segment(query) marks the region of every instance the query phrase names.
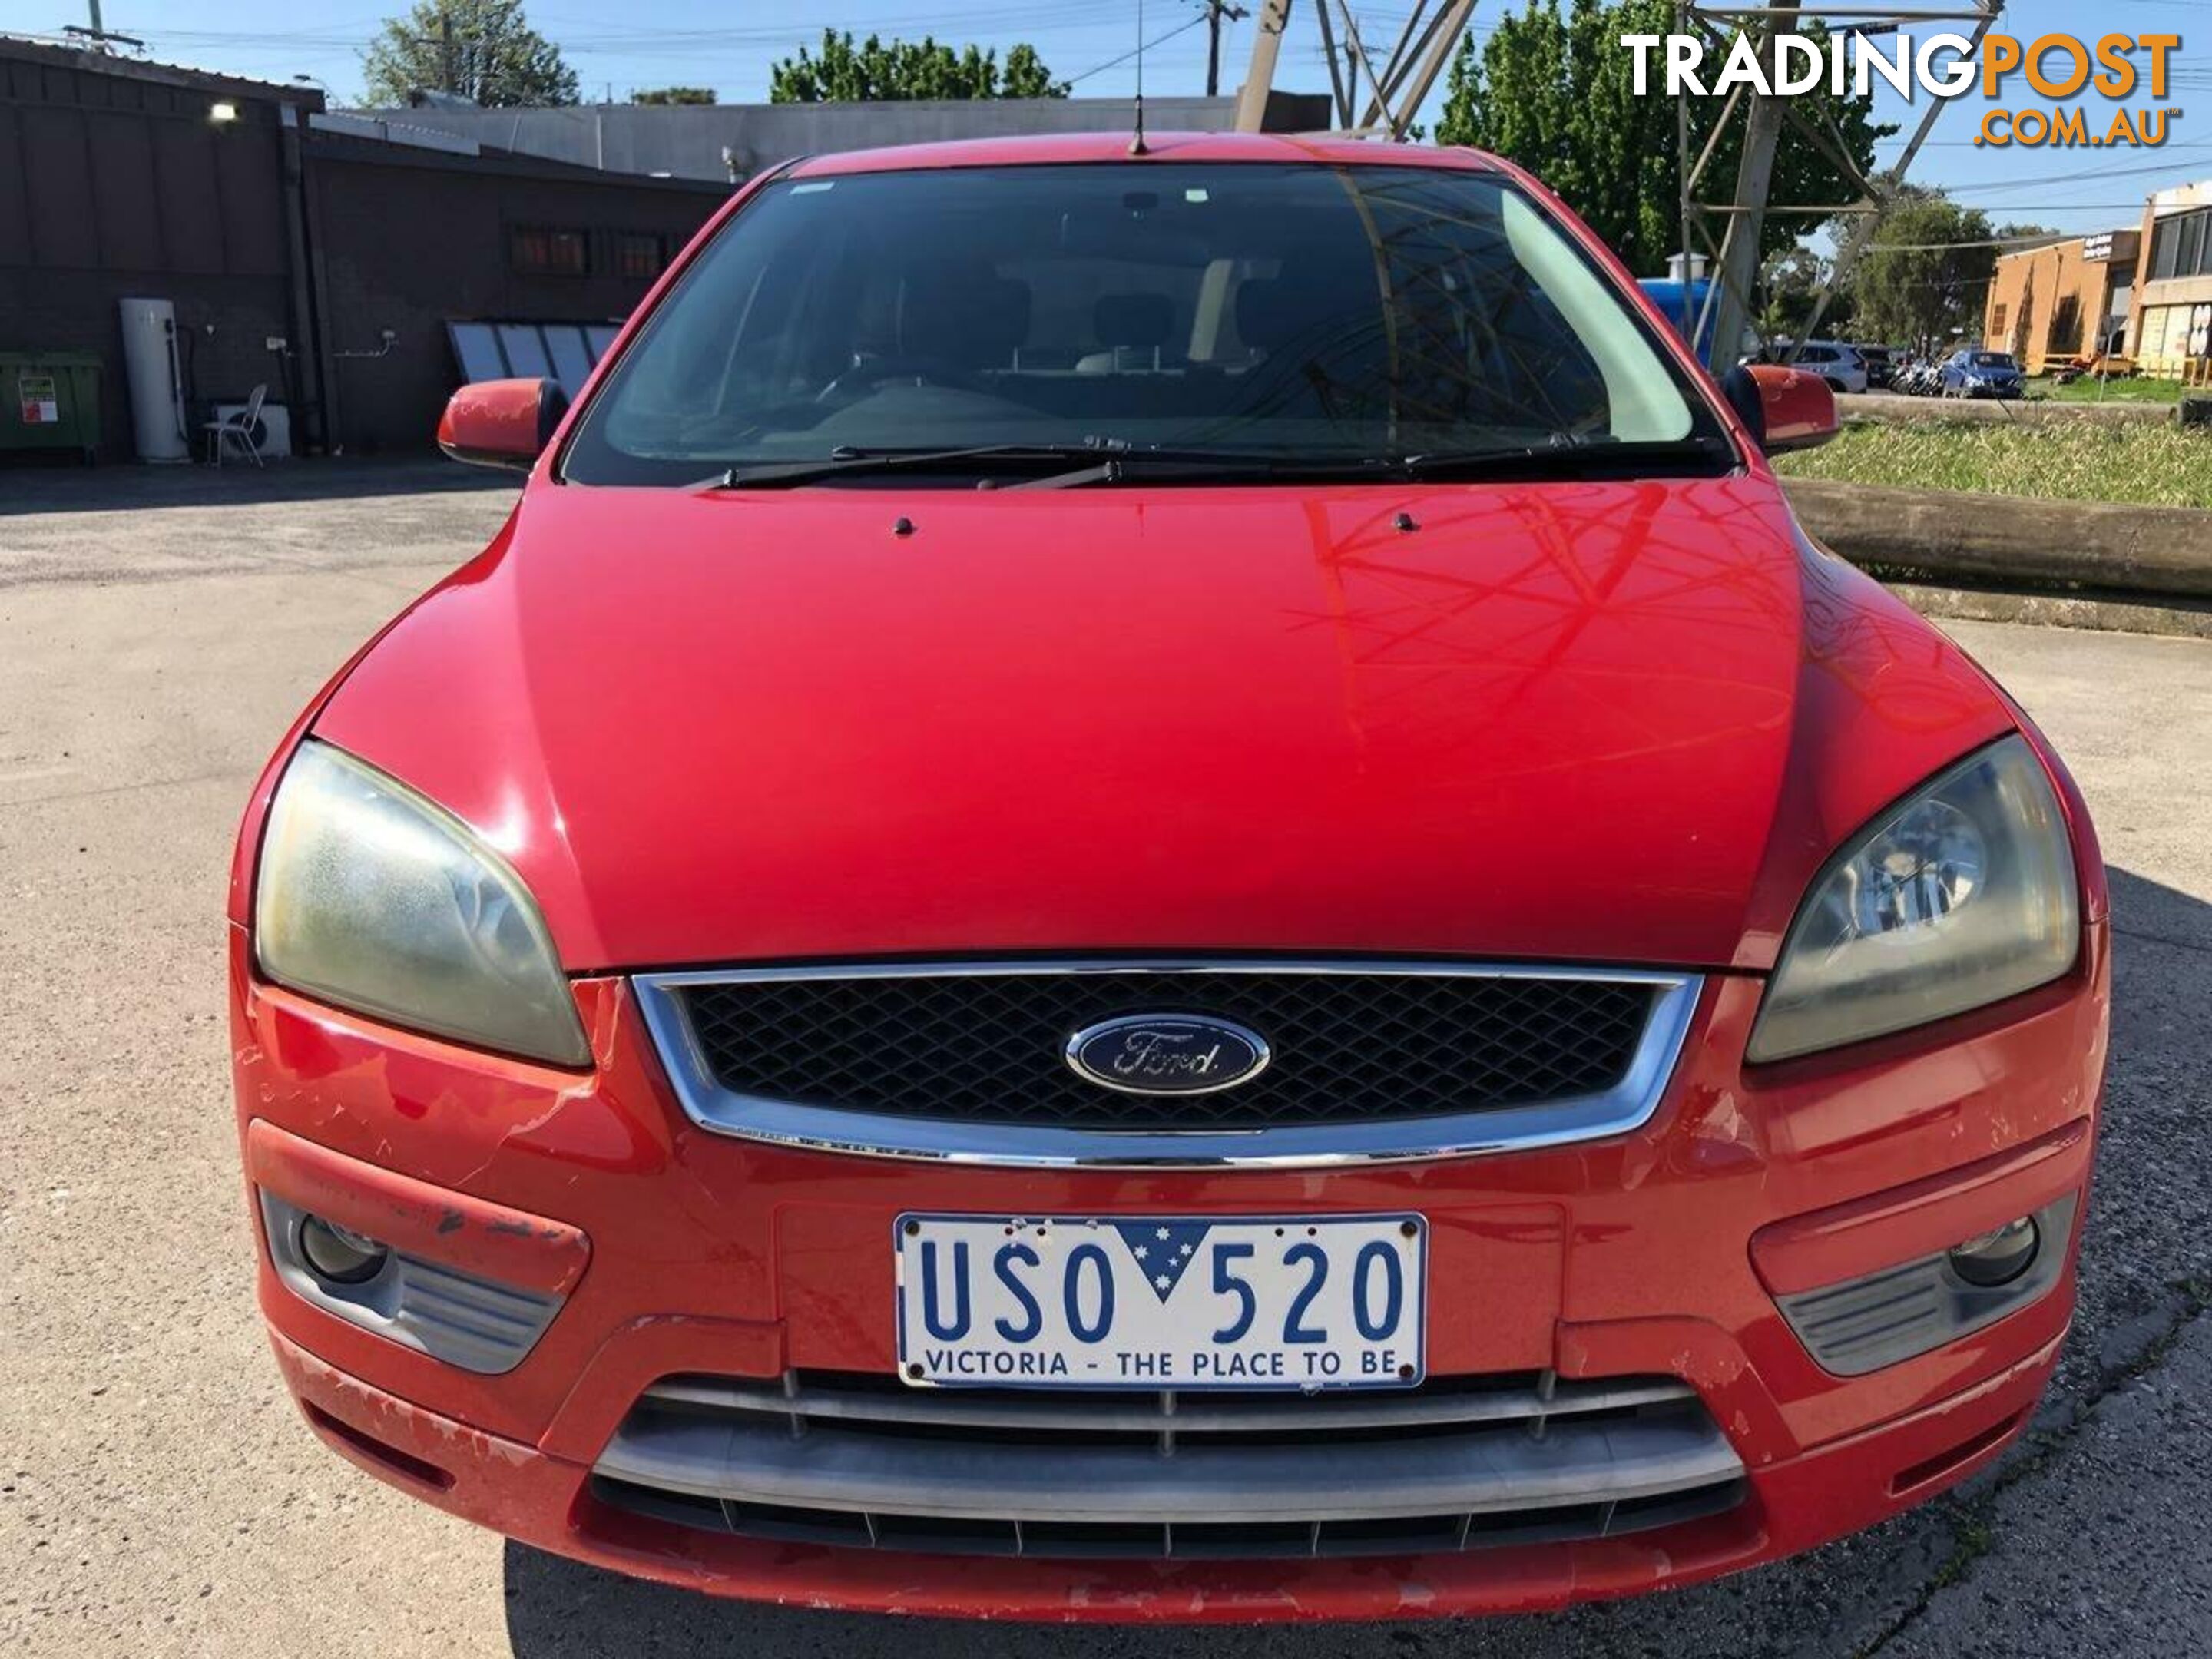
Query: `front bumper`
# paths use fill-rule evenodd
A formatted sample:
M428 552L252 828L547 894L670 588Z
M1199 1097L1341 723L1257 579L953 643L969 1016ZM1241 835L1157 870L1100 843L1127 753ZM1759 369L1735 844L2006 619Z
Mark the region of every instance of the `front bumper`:
M2102 925L2087 929L2081 968L2067 981L1908 1038L1747 1073L1739 1063L1759 988L1746 977L1708 981L1682 1060L1656 1115L1635 1133L1545 1152L1331 1171L1048 1171L936 1166L763 1146L699 1130L680 1111L622 981L579 983L597 1063L589 1075L548 1070L394 1031L255 981L243 933L234 934L232 990L240 1126L259 1195L326 1209L447 1272L556 1298L557 1310L511 1364L469 1370L300 1295L263 1251L259 1296L288 1382L325 1440L387 1480L530 1544L646 1577L760 1600L978 1616L1142 1620L1361 1618L1537 1608L1698 1580L1794 1553L1905 1509L1986 1462L2020 1429L2050 1372L2072 1309L2072 1249L2047 1292L1934 1350L1850 1377L1822 1369L1777 1301L1885 1269L2085 1190L2104 1054L2107 969ZM1037 1214L1421 1211L1432 1231L1430 1374L1678 1378L1693 1388L1743 1467L1746 1497L1727 1510L1637 1534L1364 1559L1162 1561L993 1559L728 1537L614 1508L594 1496L589 1476L647 1389L675 1375L775 1381L791 1372L885 1375L894 1365L890 1224L915 1208Z
M1904 1418L1765 1466L1753 1476L1753 1498L1729 1513L1628 1538L1389 1559L1142 1564L942 1557L716 1537L609 1509L588 1492L588 1464L477 1430L358 1380L272 1330L271 1340L286 1382L325 1443L373 1474L448 1511L537 1547L633 1576L729 1596L793 1606L1012 1620L1190 1623L1313 1620L1371 1620L1556 1610L1574 1602L1687 1585L1784 1557L1890 1517L1988 1462L2027 1420L2057 1358L2058 1337L1976 1385Z

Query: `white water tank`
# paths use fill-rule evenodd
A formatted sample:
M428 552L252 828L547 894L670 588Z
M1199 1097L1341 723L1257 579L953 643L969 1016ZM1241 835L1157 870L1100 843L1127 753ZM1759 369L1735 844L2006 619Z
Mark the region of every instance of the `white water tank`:
M191 459L185 418L173 307L170 301L151 298L125 298L119 301L129 397L137 453L142 462L185 463Z

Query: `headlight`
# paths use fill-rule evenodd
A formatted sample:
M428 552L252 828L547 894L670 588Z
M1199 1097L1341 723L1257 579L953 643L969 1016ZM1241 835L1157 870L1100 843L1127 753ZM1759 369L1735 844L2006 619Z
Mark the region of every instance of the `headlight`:
M293 757L271 803L261 853L255 908L256 959L267 977L352 1009L473 1044L565 1065L587 1063L589 1048L548 931L532 897L516 874L461 821L392 778L328 744L308 741Z
M1944 773L1862 833L1816 878L1789 933L1747 1048L1752 1061L1771 1061L1893 1032L1965 1012L2042 985L2067 973L2076 958L2079 934L2078 886L2061 806L2038 758L2017 735L1990 745Z

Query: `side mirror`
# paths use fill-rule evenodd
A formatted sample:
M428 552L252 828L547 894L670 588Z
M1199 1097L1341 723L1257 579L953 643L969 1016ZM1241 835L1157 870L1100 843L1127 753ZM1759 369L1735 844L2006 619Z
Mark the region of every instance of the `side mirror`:
M1833 392L1824 380L1811 373L1779 365L1738 365L1722 380L1723 392L1735 411L1768 455L1818 447L1833 439L1840 429Z
M527 471L550 442L569 403L567 395L556 381L539 379L514 379L465 384L452 395L438 425L437 441L447 456L470 464Z

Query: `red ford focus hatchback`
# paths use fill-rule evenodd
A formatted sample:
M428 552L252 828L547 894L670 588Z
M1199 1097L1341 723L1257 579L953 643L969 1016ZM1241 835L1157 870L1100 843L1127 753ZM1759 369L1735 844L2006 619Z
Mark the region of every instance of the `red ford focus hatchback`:
M465 387L440 434L454 454L528 469L519 506L490 548L406 611L318 696L272 761L242 827L230 908L237 1099L272 1344L310 1424L339 1453L426 1500L550 1551L717 1593L820 1606L1098 1620L1356 1618L1532 1607L1688 1583L1776 1559L1895 1514L1988 1462L2024 1425L2067 1331L2106 1043L2106 895L2090 821L2045 740L1971 660L1800 531L1765 456L1833 432L1826 388L1780 368L1705 378L1604 250L1533 179L1480 155L1262 137L966 144L798 162L748 185L667 276L571 408L550 382Z

